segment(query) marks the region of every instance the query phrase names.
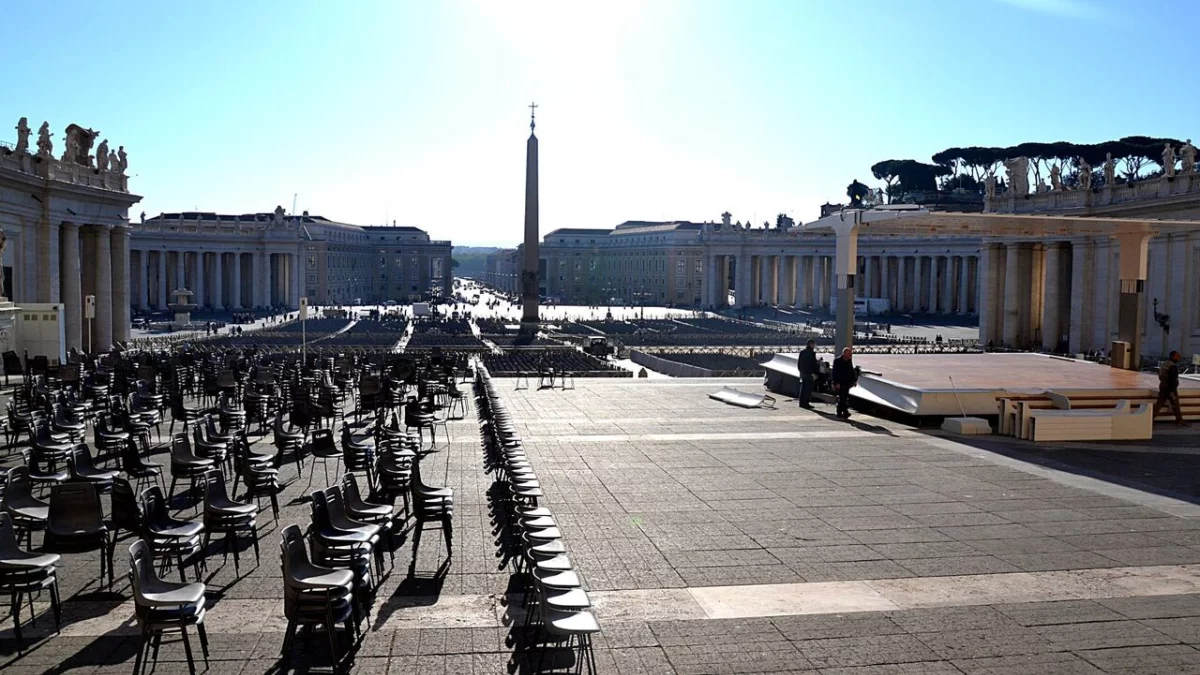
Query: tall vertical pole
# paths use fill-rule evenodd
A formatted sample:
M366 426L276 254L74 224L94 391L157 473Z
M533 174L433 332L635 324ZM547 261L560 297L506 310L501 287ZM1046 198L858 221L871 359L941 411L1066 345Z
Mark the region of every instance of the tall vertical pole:
M536 110L536 104L531 104L531 134L527 142L527 167L525 203L524 240L524 262L522 276L522 298L523 302L522 323L522 331L533 333L537 330L538 319L539 225L538 180L538 140L534 132L535 127L534 114Z

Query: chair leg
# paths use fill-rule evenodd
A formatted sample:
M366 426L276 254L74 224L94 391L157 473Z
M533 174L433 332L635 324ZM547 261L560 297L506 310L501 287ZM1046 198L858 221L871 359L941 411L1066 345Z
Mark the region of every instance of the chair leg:
M208 664L209 652L207 635L206 634L206 630L203 623L197 623L197 630L206 667Z
M23 638L21 628L21 623L20 610L22 593L17 592L12 595L11 600L10 611L14 626L14 634L17 642L18 652L23 652Z
M144 659L144 655L148 649L150 644L145 627L141 629L139 649L136 657L133 671L134 675L140 675L142 663Z
M453 529L452 521L448 517L443 520L443 533L447 551L447 557L452 559L452 551Z
M194 659L189 639L186 628L186 624L181 620L180 625L182 638L184 645L186 658L187 658L190 674L195 675L195 668Z

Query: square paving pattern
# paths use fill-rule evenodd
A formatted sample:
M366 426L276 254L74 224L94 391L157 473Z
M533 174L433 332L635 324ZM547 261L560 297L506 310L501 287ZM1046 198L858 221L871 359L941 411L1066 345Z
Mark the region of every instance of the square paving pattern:
M514 380L496 380L558 521L572 560L595 602L603 630L594 645L601 673L824 673L828 674L1053 673L1200 673L1200 519L1196 507L1105 482L1072 476L860 414L847 423L780 398L777 409L741 409L710 400L706 394L724 385L760 392L757 380L577 380L574 389L514 389ZM353 665L356 672L431 673L527 673L513 572L499 552L490 507L497 477L486 472L473 410L421 464L425 479L455 488L454 556L444 575L435 574L446 555L439 531L427 529L411 573L411 535L401 537ZM267 673L274 669L284 631L278 546L280 525L308 522L309 506L299 498L325 484L323 469L284 463L280 478L289 481L279 522L267 510L260 523L261 562L243 547L240 577L214 541L207 570L211 672ZM43 601L25 654L17 654L7 613L0 625L0 668L6 673L130 672L138 643L124 575L128 535L116 548L117 583L111 591L96 584L99 563L94 554L67 554L60 570L65 616L59 636ZM181 645L164 641L156 672L187 672ZM318 637L292 660L299 670L327 671ZM178 515L192 518L193 506L178 500Z

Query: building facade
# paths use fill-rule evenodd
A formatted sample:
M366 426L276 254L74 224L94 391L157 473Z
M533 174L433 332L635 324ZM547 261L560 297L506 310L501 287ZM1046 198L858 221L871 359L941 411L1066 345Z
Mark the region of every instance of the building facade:
M451 242L432 240L421 228L402 226L357 226L309 215L285 215L281 207L271 213L228 215L204 212L163 213L133 226L133 285L136 307L145 311L166 309L176 288L188 288L199 307L216 310L234 310L271 307L297 307L301 296L318 305L418 300L449 288Z
M0 143L0 226L5 240L0 247L4 282L3 295L16 303L61 305L65 348L84 349L89 341L96 351L107 351L116 342L130 338L130 229L127 210L142 198L128 192L127 159L123 146L112 152L106 138L96 145L99 133L73 124L66 127L61 154L56 155L49 123L44 123L35 135L24 117L18 122L16 144ZM95 296L95 320L85 323L84 300L88 296Z

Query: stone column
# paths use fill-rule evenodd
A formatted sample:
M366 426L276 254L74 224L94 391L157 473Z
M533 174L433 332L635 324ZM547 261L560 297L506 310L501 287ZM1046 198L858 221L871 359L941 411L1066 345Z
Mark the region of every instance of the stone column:
M703 263L701 279L701 298L702 308L713 306L712 298L713 292L713 283L712 264L713 256L707 254L703 256Z
M220 311L225 309L226 305L224 301L223 284L223 253L217 251L214 255L213 278L213 288L212 292L214 309Z
M969 258L964 256L959 256L959 263L958 294L958 314L969 314Z
M208 254L203 251L196 252L195 269L195 302L201 307L208 305L208 300L206 294L207 282L206 284L205 259Z
M1004 344L1009 347L1017 347L1020 339L1019 333L1021 304L1020 299L1020 245L1014 242L1006 243L1006 253L1003 307L1003 332L1002 339Z
M145 311L149 311L149 289L150 285L149 266L149 252L146 248L139 251L139 261L140 275L139 277L138 304L140 310Z
M97 353L109 351L113 343L114 312L112 247L108 228L96 225L97 230L95 236L95 257L93 261L95 268L95 291L96 299L95 340L92 349Z
M789 284L787 283L790 277L789 271L791 258L788 256L780 255L776 257L776 267L775 300L777 305L791 305L790 296L788 290Z
M880 266L881 270L880 277L880 297L888 300L890 305L892 301L891 292L891 273L890 268L891 256L880 256Z
M158 292L157 303L158 309L166 311L170 300L168 296L168 253L164 250L160 250L156 252L157 262Z
M49 222L42 221L37 223L35 236L36 246L35 291L36 302L43 303L52 302L52 284L53 280L51 254L57 247L53 246L52 242L57 241L57 225Z
M241 274L241 254L236 252L231 255L231 279L230 296L231 300L230 304L232 309L237 310L243 309L242 299Z
M946 255L945 260L945 273L943 276L941 294L944 313L953 313L954 295L954 258Z
M928 309L929 313L934 314L938 313L938 289L939 285L938 280L938 256L929 256L929 276L928 297Z
M908 286L908 277L910 273L909 258L906 256L900 256L898 265L897 288L896 294L898 307L902 311L909 311L910 307L907 296Z
M996 248L993 244L985 243L981 245L979 263L977 270L976 297L976 307L979 318L979 343L981 347L985 347L989 341L995 341L996 322L993 312L996 302L995 295L997 283L995 277L999 270L993 263Z
M131 321L130 317L131 307L129 269L129 252L130 232L128 226L118 225L111 230L111 287L113 310L111 328L112 340L119 342L126 342L130 339Z
M746 307L752 305L753 278L752 271L752 256L744 253L738 256L736 262L736 273L735 302L738 307Z
M870 297L871 289L873 278L872 266L873 258L870 256L862 256L862 265L861 284L858 284L856 279L856 291L855 295L860 298L865 298Z
M1043 290L1042 317L1042 348L1047 351L1053 351L1057 348L1062 332L1060 310L1061 276L1061 245L1056 242L1046 244L1043 270L1044 274Z
M61 240L60 253L60 263L62 267L60 278L60 297L64 306L65 324L65 345L68 350L73 348L82 351L84 347L82 327L83 323L83 304L81 290L79 224L71 222L62 223L60 231Z

